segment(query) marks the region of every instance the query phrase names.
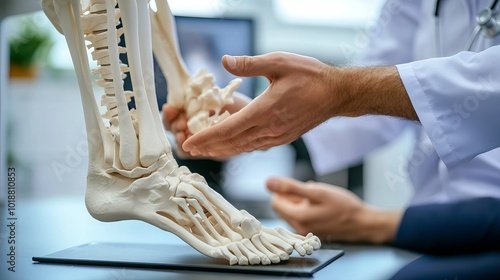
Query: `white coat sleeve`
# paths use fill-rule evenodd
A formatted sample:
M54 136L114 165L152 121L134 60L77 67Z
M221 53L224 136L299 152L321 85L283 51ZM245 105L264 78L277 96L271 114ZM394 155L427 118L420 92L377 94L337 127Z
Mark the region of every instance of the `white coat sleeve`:
M433 143L438 154L448 167L471 159L477 155L500 146L500 46L493 46L479 53L469 52L462 52L449 57L424 60L406 64L396 65L402 80L422 125Z
M380 13L380 15L376 23L376 28L369 32L371 23L367 23L367 27L364 31L357 34L355 38L369 35L370 39L365 47L364 47L355 61L355 64L359 66L369 66L392 65L410 62L414 60L414 44L416 31L419 26L421 7L420 1L408 0L387 0Z
M388 143L397 137L405 129L405 122L397 119L380 116L369 116L356 118L334 118L308 132L303 138L310 155L313 167L318 174L324 174L342 169L354 164L361 162L365 154ZM362 66L377 65L393 65L413 61L413 48L416 30L419 23L421 1L405 0L388 0L385 4L376 23L376 29L367 29L359 33L356 38L371 35L372 39L367 41L366 45L360 44L355 44L344 50L347 60L350 60L350 54L355 52L356 48L364 48L354 63Z
M383 116L364 116L355 118L337 118L331 119L303 135L303 139L309 153L314 170L319 175L323 175L332 172L337 171L361 162L366 154L395 139L407 126L407 121L399 119Z

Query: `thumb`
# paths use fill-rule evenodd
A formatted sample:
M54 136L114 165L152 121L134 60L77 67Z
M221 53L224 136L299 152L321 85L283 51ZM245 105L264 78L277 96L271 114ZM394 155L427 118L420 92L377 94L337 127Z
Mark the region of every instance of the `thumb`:
M252 56L234 56L224 55L222 58L222 63L226 70L232 74L238 76L248 77L255 76L265 76L271 72L269 70L272 65L272 62L269 56L264 55Z

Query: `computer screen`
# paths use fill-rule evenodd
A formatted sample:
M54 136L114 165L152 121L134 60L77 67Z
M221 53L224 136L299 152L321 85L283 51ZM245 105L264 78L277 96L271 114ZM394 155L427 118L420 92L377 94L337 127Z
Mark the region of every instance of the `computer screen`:
M254 55L254 28L252 19L232 18L210 18L175 16L180 52L192 76L204 67L215 76L216 85L221 88L225 87L229 82L236 77L228 73L223 67L221 63L221 58L224 54L237 55ZM165 103L167 93L167 81L163 78L159 67L155 64L156 88L159 105ZM243 82L238 89L238 91L250 97L254 97L255 85L255 78L243 78Z

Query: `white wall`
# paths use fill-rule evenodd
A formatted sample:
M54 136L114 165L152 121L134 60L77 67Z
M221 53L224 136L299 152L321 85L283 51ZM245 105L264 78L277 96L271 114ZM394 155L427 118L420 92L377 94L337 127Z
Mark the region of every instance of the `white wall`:
M331 62L340 63L345 63L347 59L341 47L360 45L355 42L355 37L365 33L365 28L370 22L360 22L355 25L351 23L338 24L330 23L326 23L322 25L315 22L310 24L286 22L278 17L275 6L272 0L234 0L236 1L225 0L228 4L219 6L219 9L214 9L205 13L190 13L187 11L177 11L173 9L174 13L185 15L195 15L225 17L246 17L253 18L256 23L256 41L257 53L264 53L277 50L294 52L306 55L311 55ZM355 53L360 48L351 50Z

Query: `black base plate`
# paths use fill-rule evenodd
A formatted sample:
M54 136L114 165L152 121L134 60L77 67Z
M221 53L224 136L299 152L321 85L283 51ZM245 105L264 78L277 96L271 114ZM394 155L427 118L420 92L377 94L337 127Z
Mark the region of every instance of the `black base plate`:
M297 276L303 276L310 277L316 272L344 254L342 250L320 249L309 256L301 257L294 252L289 260L278 264L264 265L233 266L229 265L227 260L212 259L203 255L188 245L150 244L108 243L100 243L95 242L73 247L44 256L38 257L32 257L33 261L39 262L67 264L130 267L153 269L203 271L276 275Z

